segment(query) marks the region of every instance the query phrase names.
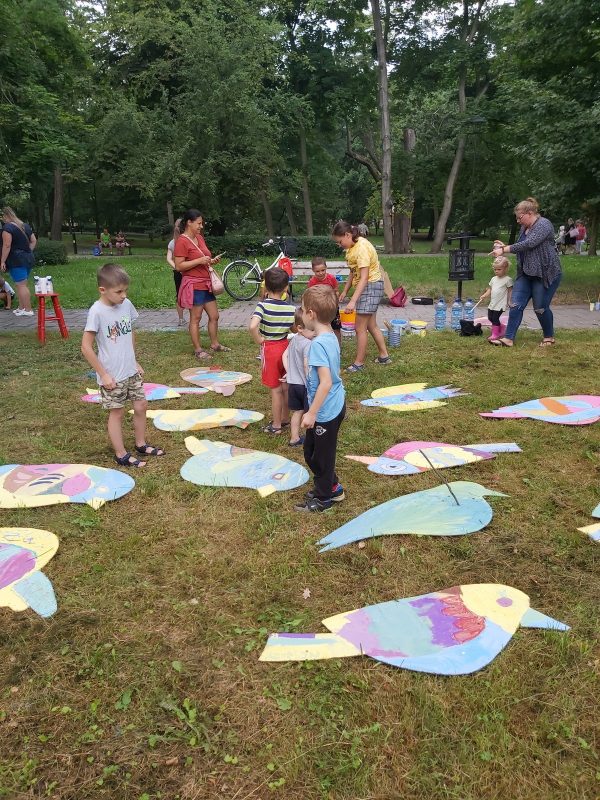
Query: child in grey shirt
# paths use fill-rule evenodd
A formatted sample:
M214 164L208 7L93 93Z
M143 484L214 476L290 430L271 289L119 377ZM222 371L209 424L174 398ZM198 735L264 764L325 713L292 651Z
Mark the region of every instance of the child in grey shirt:
M165 450L146 443L146 416L147 404L142 380L143 370L136 361L134 344L133 323L138 316L136 309L126 296L130 276L117 264L106 264L98 270L97 276L100 298L89 310L81 347L82 353L92 368L96 370L103 408L109 410L108 425L108 434L115 452L115 459L120 466L131 467L143 467L147 463L138 459L125 449L123 437L124 404L128 400L132 401L134 413L135 450L142 455L164 456ZM94 352L94 340L98 351Z
M303 445L304 439L300 432L300 423L303 415L308 409L306 381L308 368L308 355L313 334L304 327L301 309L296 309L294 323L291 330L294 335L290 341L287 349L283 355L283 360L286 371L286 378L288 385L288 406L290 413L290 438L289 445L294 447Z

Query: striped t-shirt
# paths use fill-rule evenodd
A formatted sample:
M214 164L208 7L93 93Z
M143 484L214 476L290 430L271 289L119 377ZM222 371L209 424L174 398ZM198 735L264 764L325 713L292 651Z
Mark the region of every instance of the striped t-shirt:
M258 303L252 315L260 318L259 330L260 334L267 340L278 340L285 339L293 324L296 310L294 306L281 299L274 299L266 298Z

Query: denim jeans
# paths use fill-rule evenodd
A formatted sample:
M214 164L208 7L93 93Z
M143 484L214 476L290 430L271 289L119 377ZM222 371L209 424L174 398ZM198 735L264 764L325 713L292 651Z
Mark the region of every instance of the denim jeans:
M522 321L524 310L531 299L534 310L542 328L544 338L553 338L554 334L553 319L553 314L550 308L551 301L562 279L562 274L558 275L548 288L544 288L543 279L522 274L516 280L513 287L505 338L513 340Z

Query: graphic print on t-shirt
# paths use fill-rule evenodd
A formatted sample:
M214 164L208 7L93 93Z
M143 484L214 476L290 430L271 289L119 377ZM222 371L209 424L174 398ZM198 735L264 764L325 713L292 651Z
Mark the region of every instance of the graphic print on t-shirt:
M111 325L107 326L107 338L116 343L118 337L130 334L132 333L132 321L130 317L124 317L120 321L116 321Z

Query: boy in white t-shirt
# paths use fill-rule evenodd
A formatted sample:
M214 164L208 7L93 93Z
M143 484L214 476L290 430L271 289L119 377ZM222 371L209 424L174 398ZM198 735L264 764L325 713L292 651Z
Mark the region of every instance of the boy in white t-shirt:
M490 297L490 301L488 305L488 318L492 325L492 334L487 340L491 342L502 337L505 331L505 326L501 324L500 319L501 314L509 307L512 291L513 282L511 278L508 274L509 262L506 257L502 256L494 259L492 264L492 268L495 274L489 283L489 288L480 296L480 302Z
M142 380L143 370L136 361L134 341L133 323L139 316L134 306L126 297L129 284L129 276L119 265L108 263L98 270L97 279L100 297L89 310L81 347L82 353L92 368L96 370L102 407L109 411L108 422L108 434L115 453L115 460L122 467L144 467L146 462L135 457L125 448L122 429L125 403L131 400L134 412L133 421L137 453L145 457L150 455L163 456L165 451L146 442L146 417L147 403ZM94 351L94 341L98 352Z

